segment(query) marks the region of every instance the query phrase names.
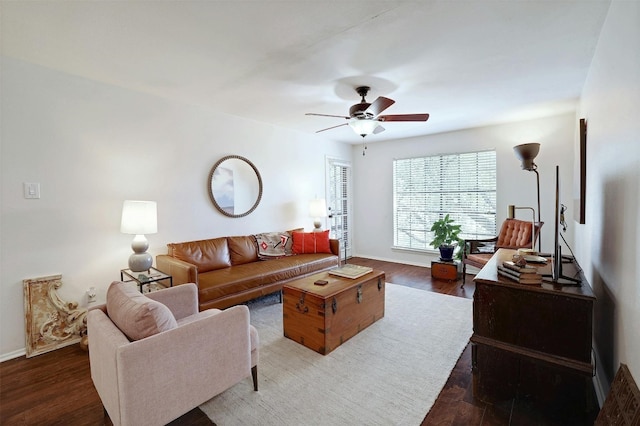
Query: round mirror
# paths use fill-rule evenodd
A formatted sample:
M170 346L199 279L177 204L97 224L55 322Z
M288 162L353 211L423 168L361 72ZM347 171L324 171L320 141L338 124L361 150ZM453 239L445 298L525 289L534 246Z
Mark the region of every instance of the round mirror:
M224 157L214 164L209 175L209 195L216 209L226 216L233 217L243 217L255 210L261 200L262 192L262 180L259 172L253 163L241 156L231 155Z

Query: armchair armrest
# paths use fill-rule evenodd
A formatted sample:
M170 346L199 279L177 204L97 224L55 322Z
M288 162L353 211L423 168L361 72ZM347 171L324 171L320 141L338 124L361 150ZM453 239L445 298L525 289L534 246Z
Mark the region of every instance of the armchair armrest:
M157 269L172 276L174 286L187 283L198 283L198 274L197 267L192 264L173 257L168 255L156 255L156 265Z
M120 403L117 390L118 386L118 380L117 376L118 368L116 357L119 347L129 345L129 340L113 323L106 314L106 304L90 310L87 315L87 332L89 336L89 353L91 378L103 404L111 417L120 411Z
M146 296L167 306L174 316L177 321L188 316L198 313L198 293L197 286L191 282L187 284L181 285L175 287L171 287L161 290L155 292L147 293Z
M204 311L196 314L199 318L178 327L120 347L117 352L117 376L121 415L127 419L127 424L144 424L151 423L164 424L193 408L193 401L202 403L251 375L251 356L249 314L248 307L241 305L217 312Z
M462 255L464 260L467 255L477 253L495 253L495 244L497 243L498 237L490 237L492 238L476 239L468 239L464 240L463 250Z

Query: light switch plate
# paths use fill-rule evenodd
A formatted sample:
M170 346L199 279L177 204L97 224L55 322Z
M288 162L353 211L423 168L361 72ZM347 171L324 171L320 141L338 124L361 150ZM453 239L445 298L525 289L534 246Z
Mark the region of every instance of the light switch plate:
M40 184L38 183L32 183L24 182L23 184L24 194L24 198L29 199L39 199L40 197Z

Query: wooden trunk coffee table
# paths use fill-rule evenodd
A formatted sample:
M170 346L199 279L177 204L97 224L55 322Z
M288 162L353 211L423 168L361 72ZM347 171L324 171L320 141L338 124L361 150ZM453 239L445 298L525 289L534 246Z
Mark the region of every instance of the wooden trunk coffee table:
M326 355L350 338L384 316L385 298L385 272L374 270L356 279L338 277L325 272L292 281L283 286L283 324L285 336L321 354ZM321 286L313 283L318 280L326 280L328 284Z

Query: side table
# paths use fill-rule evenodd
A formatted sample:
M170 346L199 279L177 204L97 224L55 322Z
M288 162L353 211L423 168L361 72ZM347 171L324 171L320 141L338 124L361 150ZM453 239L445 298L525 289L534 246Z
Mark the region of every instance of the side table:
M437 279L452 281L456 281L458 279L459 261L453 260L454 261L433 260L431 263L431 274L432 278Z
M135 281L138 285L141 293L144 293L143 287L146 283L148 292L152 291L151 284L167 280L169 281L169 286L172 287L172 276L164 273L152 267L148 271L138 272L134 272L129 269L123 269L120 271L121 281L126 282Z

